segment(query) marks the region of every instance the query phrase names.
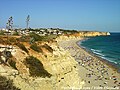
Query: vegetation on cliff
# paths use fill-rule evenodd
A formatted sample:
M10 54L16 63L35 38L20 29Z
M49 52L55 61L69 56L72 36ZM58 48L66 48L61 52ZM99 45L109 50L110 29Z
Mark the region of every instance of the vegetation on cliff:
M25 44L19 43L15 44L21 49L27 53L29 53L29 52L25 46L23 45Z
M44 44L42 47L47 49L49 52L53 53L53 49L49 46L50 45Z
M0 35L5 35L5 32L4 31L0 31Z
M29 34L30 38L33 38L35 42L36 41L47 41L55 39L57 36L58 35L51 35L41 36L33 32Z
M24 64L25 64L28 69L29 67L29 72L31 76L36 77L36 76L45 77L51 77L51 74L47 72L44 68L42 62L41 64L40 60L35 57L31 56L30 56L26 58L24 62Z
M6 78L7 77L1 76L0 77L0 90L21 90L13 85L13 81Z
M34 43L29 47L32 49L37 52L42 52L42 49L35 43Z
M13 56L10 58L9 58L8 62L11 67L17 70L15 59Z
M15 36L19 36L19 32L16 31L12 34Z
M62 30L64 34L71 34L78 33L78 31L76 30L66 30L62 29L61 32Z
M42 41L43 37L35 33L30 33L29 36L33 38L34 38L35 41Z

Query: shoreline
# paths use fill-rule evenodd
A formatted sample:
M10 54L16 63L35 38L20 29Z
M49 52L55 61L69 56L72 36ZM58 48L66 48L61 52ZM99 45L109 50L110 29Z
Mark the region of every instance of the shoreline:
M98 56L91 51L86 48L82 46L80 46L82 45L78 43L80 43L84 40L86 40L86 37L85 39L77 41L76 44L85 51L90 54L94 57L98 58L100 60L104 63L111 67L112 69L118 71L116 72L120 73L120 67L119 67L113 63L109 61Z
M101 87L103 88L107 86L109 87L113 87L115 90L116 86L118 88L120 88L120 73L118 73L116 69L105 60L105 61L99 57L94 54L93 54L90 52L89 52L77 44L79 42L85 39L86 38L82 38L78 39L79 38L75 39L63 40L58 42L59 46L61 46L64 50L68 51L78 64L78 70L80 78L84 81L85 81L85 85L82 87L90 87L92 88L93 86L96 87ZM89 89L92 90L93 90L93 89ZM103 89L106 90L108 89Z

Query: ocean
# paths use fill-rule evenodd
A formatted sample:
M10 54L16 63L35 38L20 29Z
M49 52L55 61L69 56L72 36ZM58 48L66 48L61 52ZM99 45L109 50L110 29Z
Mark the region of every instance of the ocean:
M104 36L92 37L85 40L81 42L80 41L80 45L84 47L86 49L95 54L99 57L104 59L107 60L112 63L116 66L120 68L120 33L111 33L111 35L109 36Z

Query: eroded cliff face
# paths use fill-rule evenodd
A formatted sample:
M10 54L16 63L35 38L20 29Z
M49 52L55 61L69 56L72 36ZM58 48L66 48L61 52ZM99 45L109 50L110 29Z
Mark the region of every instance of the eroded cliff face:
M78 65L76 61L75 61L73 57L71 57L70 53L66 51L57 45L57 42L45 42L39 45L47 45L51 47L53 51L54 52L48 52L50 51L42 47L43 52L41 53L36 52L30 49L29 46L30 45L25 44L28 50L29 50L29 54L28 54L16 46L14 48L11 52L14 58L15 63L16 63L15 65L17 69L15 69L9 66L7 66L3 64L0 65L0 76L4 76L5 77L9 80L11 80L13 81L13 85L18 88L22 90L63 90L66 88L72 87L81 88L84 83L79 76L77 66ZM34 77L30 76L30 68L27 67L24 63L25 58L29 56L33 56L39 59L42 64L43 64L44 69L52 75L51 77ZM8 84L7 81L6 83Z
M107 36L111 34L108 32L104 32L90 31L82 31L84 32L80 31L79 33L69 34L59 36L56 40L58 41L59 40L66 40L80 38L85 37L89 37L102 36Z
M11 79L13 86L14 86L22 90L62 90L74 87L78 88L82 87L85 83L83 82L79 76L78 70L77 68L78 64L70 54L70 53L66 51L57 44L57 41L62 40L69 40L78 38L78 40L83 38L85 36L95 36L106 35L110 35L109 33L105 32L79 32L81 33L77 33L70 35L63 35L56 38L56 41L43 42L39 42L35 43L40 47L40 51L42 52L37 52L31 49L29 43L23 43L29 52L30 53L27 53L19 48L19 47L15 45L13 48L13 50L11 52L12 56L8 62L8 63L12 62L12 67L8 64L0 64L0 81L4 76L6 79L6 81L2 81L5 85L9 85L8 81L10 81ZM47 72L51 74L51 77L45 77L37 76L35 77L31 76L31 71L30 64L28 65L24 64L25 60L28 56L32 56L36 58L41 62L42 68L42 69L44 68L45 73ZM32 66L34 69L35 71L38 67L35 66L39 65L33 62L34 64L30 63L34 66ZM2 47L1 49L0 47L0 51L3 51ZM4 59L4 57L3 57L0 58L1 59ZM4 45L0 45L1 46L5 47L4 46ZM0 61L1 63L1 60ZM14 67L16 68L13 68ZM39 73L39 70L38 71Z
M94 31L90 31L88 32L79 32L79 36L106 36L111 34L108 32L100 32Z

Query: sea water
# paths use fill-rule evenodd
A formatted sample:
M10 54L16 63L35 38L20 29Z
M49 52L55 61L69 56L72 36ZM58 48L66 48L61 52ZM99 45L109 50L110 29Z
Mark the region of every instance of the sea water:
M111 33L111 35L109 36L104 36L92 37L85 40L81 42L80 41L81 46L85 47L87 49L98 56L104 59L109 61L109 62L113 63L117 66L120 67L120 33Z

